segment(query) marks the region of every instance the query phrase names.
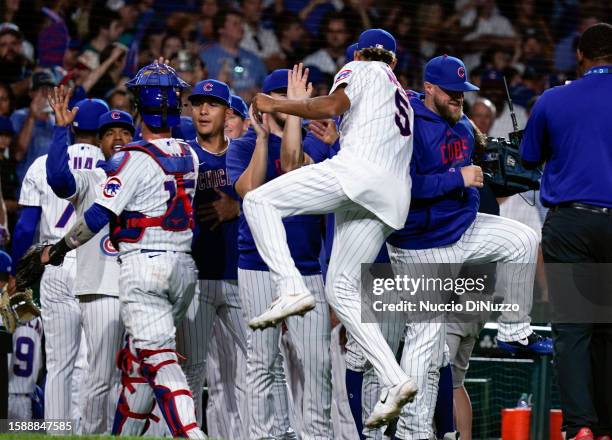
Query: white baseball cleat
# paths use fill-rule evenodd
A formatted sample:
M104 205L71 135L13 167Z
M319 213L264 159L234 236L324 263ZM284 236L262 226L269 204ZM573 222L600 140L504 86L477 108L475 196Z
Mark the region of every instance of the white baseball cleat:
M275 326L281 321L289 316L298 315L302 315L315 308L315 299L313 295L309 293L303 293L294 295L283 295L279 297L271 303L266 311L260 315L252 319L248 324L253 330L262 329Z
M408 378L406 381L383 391L380 399L375 406L370 416L364 425L368 428L377 428L386 425L399 416L402 407L409 402L413 400L418 390L416 383L413 378Z

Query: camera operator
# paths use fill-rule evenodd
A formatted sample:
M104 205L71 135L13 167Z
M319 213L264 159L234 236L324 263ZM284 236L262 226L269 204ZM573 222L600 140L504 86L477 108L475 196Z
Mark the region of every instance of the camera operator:
M583 310L591 305L595 314L611 303L609 285L593 284L598 278L583 276L584 263L612 263L612 126L610 118L612 111L612 25L600 23L587 28L580 38L577 50L581 78L565 86L548 90L537 100L529 119L521 146L521 155L525 166L535 166L545 162L540 195L543 205L551 208L542 229L542 245L545 263L576 263L558 270L558 265L547 265L549 289L555 312L563 314L553 325L555 364L559 384L564 429L568 439L584 440L603 439L612 434L612 381L610 377L612 364L612 316L596 317L592 315L566 318L570 312ZM581 295L567 294L567 285L576 282ZM595 301L585 301L584 295L600 295Z

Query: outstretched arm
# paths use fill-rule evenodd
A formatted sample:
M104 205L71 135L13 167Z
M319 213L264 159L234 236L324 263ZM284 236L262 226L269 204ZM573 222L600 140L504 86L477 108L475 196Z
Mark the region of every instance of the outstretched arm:
M255 117L261 122L261 113L270 113L274 112L283 113L309 119L326 119L344 114L350 107L350 101L343 88L339 87L331 94L326 96L304 99L279 99L263 94L257 94L252 103L254 110Z

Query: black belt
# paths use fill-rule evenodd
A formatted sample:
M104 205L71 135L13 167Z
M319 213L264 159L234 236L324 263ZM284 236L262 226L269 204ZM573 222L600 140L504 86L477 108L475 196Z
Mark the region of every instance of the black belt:
M554 208L568 207L580 210L588 211L593 213L604 214L612 214L612 208L598 206L575 202L570 203L566 203L558 205Z

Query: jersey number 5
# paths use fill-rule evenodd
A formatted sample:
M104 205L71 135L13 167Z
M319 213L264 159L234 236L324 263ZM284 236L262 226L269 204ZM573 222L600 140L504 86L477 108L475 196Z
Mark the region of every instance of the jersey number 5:
M409 136L411 132L409 117L409 104L405 97L404 97L398 88L395 95L395 102L397 109L395 117L395 122L399 129L402 136Z

